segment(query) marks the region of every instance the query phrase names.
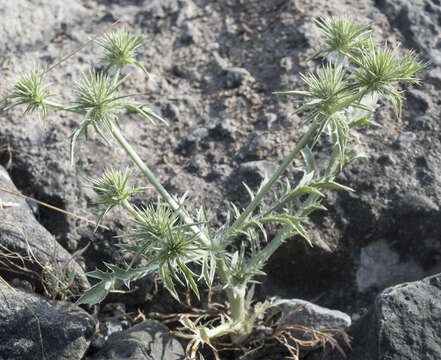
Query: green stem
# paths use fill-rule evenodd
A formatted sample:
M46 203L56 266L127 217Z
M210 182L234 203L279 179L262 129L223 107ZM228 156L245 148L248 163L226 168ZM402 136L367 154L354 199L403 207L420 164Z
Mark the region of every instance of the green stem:
M223 240L227 239L233 236L235 232L239 229L249 216L261 202L265 196L270 190L274 184L281 176L297 155L307 144L310 139L312 139L320 124L319 122L313 122L307 132L303 136L292 151L284 160L280 166L277 170L272 176L263 186L239 217L235 221L228 230L224 236Z
M290 154L284 160L278 169L268 181L267 181L248 206L232 225L224 236L224 240L232 237L237 229L239 229L249 216L259 204L274 184L280 177L291 163L299 152L305 147L310 139L312 139L320 124L318 123L313 123ZM219 277L222 283L227 286L225 290L229 301L233 323L244 323L248 314L248 309L246 307L246 297L247 283L234 285L229 282L228 271L224 259L217 259L217 267L220 271ZM230 335L233 343L239 343L248 336L250 329L242 328ZM270 248L265 251L272 254L275 251ZM281 245L272 242L275 249ZM283 240L281 235L279 241Z
M111 127L111 132L114 137L138 167L161 196L170 206L173 210L177 211L184 222L188 225L190 225L190 228L196 235L197 233L204 246L210 246L210 241L197 225L195 225L193 220L182 207L167 191L157 179L148 167L141 159L133 148L126 140L116 125Z
M70 107L66 107L63 105L51 102L47 102L46 100L45 105L49 106L58 110L66 111L78 114L83 115L86 113L84 110L76 108Z
M274 253L281 245L284 239L285 234L291 230L290 226L286 225L280 229L274 238L249 262L248 266L252 267L254 266L258 267L260 264L264 264ZM335 174L329 178L329 181L333 181L341 172L335 173L335 170L338 164L339 157L332 154L330 162L327 167L325 173ZM318 200L319 195L315 194L310 194L304 202L304 206L306 207ZM360 96L360 101L366 94L364 91ZM338 150L334 148L333 152ZM301 209L297 212L300 213Z
M135 210L128 201L126 198L125 200L123 200L121 204L125 210L129 212L134 218L140 222L143 222L144 220L142 216Z

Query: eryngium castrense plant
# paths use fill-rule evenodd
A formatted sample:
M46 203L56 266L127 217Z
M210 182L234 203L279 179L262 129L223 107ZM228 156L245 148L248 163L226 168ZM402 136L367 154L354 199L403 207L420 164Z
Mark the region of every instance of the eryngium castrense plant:
M274 252L286 241L297 241L298 235L312 245L307 233L302 224L312 212L326 209L321 203L326 191L331 189L349 191L353 190L335 181L344 168L362 155L350 148L352 130L361 126L378 125L370 119L380 97L390 98L398 115L401 115L401 94L398 83L417 83L416 73L424 67L411 51L401 57L398 49L375 43L370 36L371 27L359 25L347 17L339 18L322 18L315 21L325 37L326 47L315 54L330 57L315 73L301 75L305 85L305 90L287 91L275 93L300 98L297 112L301 113L308 128L303 136L272 176L264 180L256 193L244 185L251 199L246 209L239 209L233 205L224 224L216 229L210 226L209 211L202 206L194 217L185 207L185 196L178 198L168 193L120 132L121 110L130 109L152 121L163 120L148 109L145 104L129 100L133 96L118 93L124 79L120 75L120 69L127 65L135 65L147 72L136 59L135 52L142 46L142 40L121 30L105 35L96 42L104 48L104 71L85 74L80 82L74 87L76 95L72 105L64 106L48 101L49 93L44 82L44 73L37 69L21 77L12 90L9 108L27 104L26 112L41 111L45 119L48 108L73 112L83 117L82 121L71 137L72 157L75 140L82 134L87 135L89 125L107 142L112 138L122 147L158 193L160 201L141 209L130 204L130 196L143 189L134 189L129 186L130 172L110 170L91 184L98 193L97 203L101 206L100 220L113 206L122 206L133 219L134 229L122 235L132 241L119 247L133 255L131 262L126 267L105 263L106 271L96 270L88 274L99 281L77 300L77 304L93 304L101 302L109 292L123 285L128 287L136 279L157 272L168 290L177 298L176 282L190 287L199 299L201 280L211 290L225 292L230 307L217 323L197 324L187 318L181 322L187 331L180 334L190 340L188 351L193 357L201 344L213 345L218 337L228 335L234 344L240 344L251 336L255 322L261 312L281 302L273 299L267 300L258 311L253 306L253 289L256 276L264 274L262 269ZM314 146L326 130L333 145L326 168L318 168L315 163ZM296 156L301 154L304 160L303 175L298 183L294 185L284 178L284 173ZM265 228L268 223L276 224L278 230L270 239ZM137 266L142 258L148 265L144 267Z

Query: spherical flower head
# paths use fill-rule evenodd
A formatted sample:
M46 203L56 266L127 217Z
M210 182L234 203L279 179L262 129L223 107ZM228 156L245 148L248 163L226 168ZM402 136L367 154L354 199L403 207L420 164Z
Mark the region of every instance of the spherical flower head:
M43 117L43 122L46 122L47 114L47 110L46 99L53 95L48 92L48 85L46 84L44 79L46 72L38 66L34 66L28 73L23 73L19 78L13 87L11 94L6 97L8 99L12 99L13 103L5 108L6 111L19 105L27 105L25 113L41 112Z
M398 53L398 48L391 48L386 45L380 46L371 42L369 46L358 55L351 58L359 68L354 75L357 82L362 89L369 93L374 93L387 96L392 100L396 113L401 116L402 95L396 87L399 82L415 84L420 80L415 76L418 72L425 68L425 64L421 63L413 51L409 51L405 56L401 57Z
M127 77L119 78L118 72L112 76L105 72L96 72L92 70L87 74L83 74L82 78L76 85L74 90L76 97L74 104L69 110L74 111L85 116L80 126L70 135L70 155L72 163L76 140L83 132L87 139L89 125L92 126L97 133L105 142L110 143L108 137L112 135L113 130L115 126L119 127L119 113L125 109L136 112L152 122L159 121L166 123L163 119L149 110L147 104L127 100L135 96L131 94L119 94L118 90Z
M345 71L343 67L339 66L335 66L330 63L322 67L315 73L310 73L307 75L302 75L302 79L309 88L305 91L298 92L294 91L289 93L305 98L305 102L297 111L306 110L308 113L305 121L313 121L319 115L331 115L349 98L353 97L353 93L345 77Z
M121 85L122 81L116 82L103 72L90 71L88 74L83 74L81 81L76 84L75 91L76 98L75 103L76 107L85 111L88 119L95 125L101 123L105 127L110 129L112 123L118 119L117 113L124 107L120 97L117 93L117 89Z
M199 298L199 293L195 282L193 278L196 275L185 265L190 259L194 262L198 262L199 255L199 247L197 243L197 236L188 231L189 226L181 224L179 220L179 214L175 211L171 210L167 204L159 203L138 211L139 217L135 220L137 224L137 231L127 235L135 240L136 244L132 251L139 254L150 263L154 263L158 264L161 278L168 290L177 298L178 296L173 283L173 279L181 283L183 279L189 285Z
M370 30L370 26L361 26L347 16L336 18L326 18L322 17L314 21L326 38L325 43L327 44L327 48L318 52L316 55L322 54L326 55L333 52L337 52L345 54L347 53L351 53L364 47L369 37Z
M136 51L144 44L145 40L143 37L138 37L130 34L123 29L121 29L106 34L101 38L94 41L105 49L105 53L102 60L107 64L107 70L114 66L120 69L127 65L135 65L143 71L148 79L149 75L145 68L136 60Z
M98 223L99 224L104 216L114 207L121 204L131 196L139 192L144 190L144 188L133 188L129 186L129 181L133 173L128 168L124 172L117 170L111 169L104 172L102 177L95 179L90 179L92 189L97 193L97 204L104 208L99 216Z

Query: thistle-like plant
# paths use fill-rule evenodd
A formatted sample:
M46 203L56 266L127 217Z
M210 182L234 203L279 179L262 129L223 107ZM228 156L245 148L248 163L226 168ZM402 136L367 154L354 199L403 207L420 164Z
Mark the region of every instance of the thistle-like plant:
M318 51L314 56L322 55L326 55L334 52L346 54L363 49L368 43L371 30L371 26L362 26L347 16L336 18L330 18L322 17L314 21L324 35L325 39L326 48Z
M12 103L4 109L5 111L20 105L26 105L25 114L27 113L31 114L35 112L42 115L43 124L45 123L47 118L47 99L53 95L48 90L48 86L45 82L45 71L38 66L34 66L28 73L23 73L16 82L10 94L5 98L13 101Z
M133 188L129 187L129 181L132 173L128 168L124 172L117 170L107 170L102 177L97 179L89 179L92 185L92 189L97 193L97 204L103 208L98 218L95 230L97 229L103 218L113 207L123 204L128 210L132 210L128 200L131 196L146 189L147 188Z
M104 49L104 71L100 73L91 72L82 79L75 89L77 97L72 105L64 106L48 102L45 95L38 101L24 92L15 91L10 98L15 101L10 107L25 104L31 111L47 107L74 112L84 118L71 137L72 149L77 137L91 126L105 141L110 136L118 142L158 194L159 201L142 209L130 204L130 196L141 189L129 188L130 172L123 173L111 170L101 178L92 182L102 209L99 220L114 206L122 206L133 219L134 230L120 236L130 241L119 246L132 255L131 263L121 266L105 263L106 271L96 270L88 274L99 281L77 300L77 304L101 302L109 292L123 285L129 287L132 281L157 271L166 287L177 298L176 282L189 287L199 297L199 280L204 281L211 291L223 291L228 300L229 310L207 324L195 323L186 318L182 322L185 329L181 335L190 339L188 351L191 356L196 356L197 349L204 344L214 346L218 338L228 335L233 344L240 344L251 336L259 314L279 302L269 301L258 311L253 305L254 284L257 275L262 275L266 262L283 243L300 237L312 244L303 223L312 212L326 209L321 203L327 190L354 191L335 181L344 168L362 155L350 148L352 128L377 124L370 119L376 107L379 97L391 98L399 116L401 112L401 98L397 83L417 83L416 73L424 67L411 51L401 58L398 51L375 43L369 36L370 28L361 26L346 17L337 19L320 19L316 22L325 37L326 48L315 55L337 54L314 73L301 76L306 90L286 91L276 93L301 98L297 113L303 115L308 129L290 153L284 158L279 167L255 192L245 186L251 202L242 210L232 204L224 224L216 229L210 226L210 211L201 206L196 216L192 216L185 206L185 195L179 198L168 193L120 132L120 119L124 109L132 110L151 120L163 120L144 107L143 103L129 102L131 95L119 94L118 90L125 78L121 78L119 70L126 65L139 64L135 59L135 51L142 45L142 41L120 30L97 41ZM317 168L315 161L315 145L326 131L333 146L325 168ZM304 159L303 174L297 184L291 184L284 176L286 169L300 153ZM266 228L267 223L275 224L277 230L273 238L268 236ZM149 264L143 267L138 266L140 258ZM36 81L41 90L46 88L41 81ZM14 89L23 87L18 83ZM117 70L110 74L111 67Z
M134 65L143 71L148 80L149 74L145 68L140 62L135 59L136 51L143 46L145 39L142 37L137 37L122 29L121 29L105 34L101 38L94 41L105 49L105 53L102 59L103 63L107 64L105 72L111 69L110 68L114 66L119 70L127 65Z

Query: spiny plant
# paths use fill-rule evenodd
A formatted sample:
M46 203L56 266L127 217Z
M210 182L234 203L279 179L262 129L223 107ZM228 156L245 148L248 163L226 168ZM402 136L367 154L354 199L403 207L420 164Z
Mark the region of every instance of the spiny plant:
M245 185L245 189L251 199L246 208L240 209L233 204L223 225L215 229L210 224L210 211L202 205L194 216L187 209L185 195L180 198L169 194L121 133L120 121L123 110L131 110L154 122L166 122L150 110L146 104L133 100L133 95L119 93L125 79L119 71L127 65L137 66L148 76L147 70L136 60L136 52L143 44L143 39L119 30L106 35L95 41L104 48L104 70L100 72L90 71L74 86L75 98L71 105L62 105L49 101L50 94L45 83L45 72L37 69L21 76L8 97L12 102L7 108L25 104L27 113L39 111L45 120L48 108L76 113L83 119L70 137L72 159L77 138L83 134L87 137L89 127L93 128L106 143L112 144L112 138L121 146L158 194L159 201L142 209L130 204L130 197L143 189L132 189L129 184L130 173L111 169L100 178L91 182L98 195L97 203L102 207L99 220L113 207L121 206L133 220L134 229L122 235L132 240L127 244L120 244L121 249L133 255L131 262L125 266L105 264L106 269L92 271L87 275L99 281L77 300L77 304L93 304L101 302L109 292L124 285L129 288L134 280L156 272L173 296L179 298L176 283L189 287L199 299L199 285L203 281L210 290L223 292L228 300L229 310L218 317L217 321L202 324L187 317L182 319L183 330L180 334L190 340L188 349L189 357L195 357L199 347L205 344L214 347L219 337L228 336L233 344L242 344L252 336L258 318L268 309L280 304L281 300L269 299L260 307L254 307L254 285L256 277L264 274L263 269L268 260L285 241L297 241L298 235L312 245L308 234L303 225L309 215L318 210L326 210L322 203L326 190L354 191L335 180L345 167L361 156L351 145L353 129L376 124L371 118L380 97L391 99L397 115L401 114L402 95L398 83L418 84L417 74L424 66L411 51L401 57L397 48L373 42L370 26L361 26L348 17L338 18L319 18L316 23L325 37L325 47L315 55L328 57L315 73L301 75L306 90L282 91L275 94L300 98L297 112L303 116L307 130L273 175L265 179L255 192ZM316 145L325 131L333 146L324 169L315 165ZM302 178L293 185L284 173L299 154L303 157ZM275 235L269 238L266 228L269 223L276 225ZM137 266L142 258L148 265L143 267Z

